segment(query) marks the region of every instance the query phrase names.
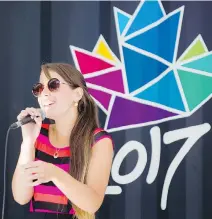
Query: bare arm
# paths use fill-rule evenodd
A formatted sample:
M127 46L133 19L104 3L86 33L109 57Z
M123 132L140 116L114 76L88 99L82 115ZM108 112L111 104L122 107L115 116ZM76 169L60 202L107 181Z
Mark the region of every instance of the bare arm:
M24 177L22 165L26 164L30 162L34 161L35 155L35 148L33 144L31 143L25 142L27 143L22 142L21 147L21 149L19 157L15 171L13 176L12 183L12 191L14 199L16 202L22 205L26 204L31 200L34 191L32 186L30 186L27 184L26 177Z
M32 177L33 175L29 173L22 167L25 165L30 162L34 161L35 157L35 143L38 136L39 135L42 123L41 113L39 109L31 108L26 108L26 109L21 111L21 112L17 117L18 121L19 121L26 116L29 115L33 116L35 123L30 123L26 124L21 127L22 131L22 135L23 141L21 145L21 148L19 157L13 177L12 182L12 191L15 201L22 205L23 205L29 202L34 192L33 186L31 185L32 183L33 178Z
M52 180L68 198L76 205L82 209L90 213L95 213L100 207L103 201L106 189L108 184L111 167L112 163L113 153L113 148L111 140L107 138L101 140L93 146L91 160L88 173L87 184L84 184L76 180L71 176L69 174L58 168L56 169Z

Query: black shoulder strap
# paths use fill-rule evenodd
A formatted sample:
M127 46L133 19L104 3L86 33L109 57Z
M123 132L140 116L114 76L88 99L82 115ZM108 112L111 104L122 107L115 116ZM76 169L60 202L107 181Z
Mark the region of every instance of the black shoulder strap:
M94 135L94 143L98 142L99 140L105 137L110 137L109 133L104 130L101 130L95 134Z

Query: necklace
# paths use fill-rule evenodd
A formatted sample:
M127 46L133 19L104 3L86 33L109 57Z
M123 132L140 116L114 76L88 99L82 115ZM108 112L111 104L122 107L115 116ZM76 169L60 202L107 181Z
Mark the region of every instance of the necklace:
M58 158L59 153L60 149L56 149L56 150L53 156L55 159Z
M54 149L56 150L53 155L53 156L55 159L58 158L59 154L60 148L58 149ZM54 127L52 127L53 134L56 136L55 134L56 132Z

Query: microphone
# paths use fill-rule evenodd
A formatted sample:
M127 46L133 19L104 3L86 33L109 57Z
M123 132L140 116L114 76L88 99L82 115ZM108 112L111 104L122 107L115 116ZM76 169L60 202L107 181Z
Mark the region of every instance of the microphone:
M35 120L31 118L31 115L28 115L22 119L21 120L14 123L10 126L11 129L15 129L21 127L21 126L26 124L29 123L34 122L35 124ZM46 116L44 111L41 109L40 110L42 120L44 120Z

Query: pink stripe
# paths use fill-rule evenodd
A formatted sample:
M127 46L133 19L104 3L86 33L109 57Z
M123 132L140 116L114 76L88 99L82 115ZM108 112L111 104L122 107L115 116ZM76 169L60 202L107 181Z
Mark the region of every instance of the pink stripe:
M44 136L45 135L40 134L37 139L43 143L49 145L50 143L48 137Z
M33 211L32 199L30 202L30 212L34 212Z
M57 187L53 186L37 185L39 186L35 186L34 188L34 192L39 193L47 194L58 195L64 195Z
M56 164L54 165L62 169L67 172L69 171L69 164Z
M62 213L60 212L54 211L41 209L35 209L35 212L39 212L52 213Z
M96 134L101 131L105 131L101 128L97 128L94 130L94 134Z
M35 212L41 212L50 213L54 213L61 214L61 212L54 211L41 209L35 209ZM75 213L74 210L71 209L69 212L69 214L74 214ZM66 215L68 215L67 213Z
M69 214L75 214L76 213L74 209L75 208L71 208L71 211L70 209Z
M55 149L56 147L53 146L49 140L49 138L48 137L41 134L40 134L37 139L44 144L45 144L49 146L50 146L50 147ZM61 147L60 150L67 150L68 149L69 151L70 147L68 146L63 146L65 147Z

